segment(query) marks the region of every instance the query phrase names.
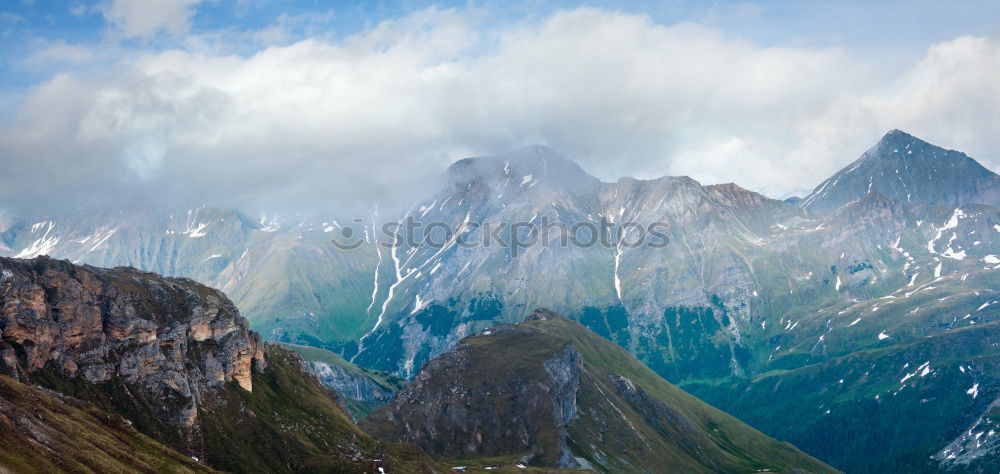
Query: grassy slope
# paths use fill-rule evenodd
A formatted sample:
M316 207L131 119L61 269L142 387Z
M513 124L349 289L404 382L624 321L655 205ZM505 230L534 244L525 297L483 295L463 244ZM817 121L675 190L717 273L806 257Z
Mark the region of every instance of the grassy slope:
M267 355L268 367L263 374L254 374L254 392L246 392L233 384L225 396L227 405L201 415L207 417L206 441L210 458L219 468L243 472L302 472L375 473L380 466L388 473L449 472L456 466L466 466L469 472L500 472L569 472L560 470L530 468L526 470L515 467L516 457L454 461L434 461L413 445L385 443L374 440L355 426L335 402L329 391L303 376L293 355L281 347L269 345Z
M658 460L665 465L677 466L689 472L706 471L705 461L710 458L719 464L715 467L727 470L755 470L768 468L775 472L795 467L815 472L831 472L830 468L788 444L770 438L733 417L708 405L665 381L620 347L575 323L562 317L543 321L533 321L525 324L552 337L568 339L582 355L593 381L602 387L602 395L610 396L617 407L626 410L634 426L640 427L647 440L658 440L669 434L657 428L640 414L630 408L628 402L616 396L614 387L606 375L613 374L625 376L652 396L678 412L713 441L718 451L700 453L703 459L694 459L680 448L676 440L665 439L666 443L656 443L649 449L634 453L647 461ZM594 432L588 427L576 427L577 435Z
M938 470L927 458L965 431L997 396L1000 389L1000 322L969 327L882 348L861 351L820 363L792 370L779 370L760 375L751 380L686 386L694 393L775 437L787 440L848 472L922 472ZM978 382L978 396L972 397L967 391ZM919 368L928 362L926 373Z
M300 240L298 232L276 235L266 246L250 249L254 265L246 271L248 275L237 288L229 289L228 294L251 322L252 327L267 338L272 339L271 329L282 328L288 340L315 343L335 343L360 337L373 321L375 316L366 311L370 299L375 262L374 250L364 248L347 253L339 251L326 241L326 235L305 235Z
M0 374L0 471L6 470L23 473L90 472L120 473L129 472L169 472L173 473L206 472L210 469L138 432L119 416L102 411L91 404L23 384Z

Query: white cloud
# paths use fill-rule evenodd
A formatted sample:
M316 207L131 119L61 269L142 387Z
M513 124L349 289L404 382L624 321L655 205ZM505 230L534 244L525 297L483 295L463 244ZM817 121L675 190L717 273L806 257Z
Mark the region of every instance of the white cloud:
M29 57L25 58L25 64L32 68L52 67L54 65L62 66L68 64L81 64L93 61L96 55L94 49L85 45L72 44L59 40L61 41L41 42Z
M449 162L465 156L497 153L536 142L554 146L602 178L688 174L704 182L730 182L776 194L813 186L853 159L890 128L901 128L940 144L966 151L995 170L1000 128L1000 45L987 38L961 38L931 47L923 59L895 78L837 48L765 47L698 24L660 25L645 17L585 8L558 12L542 21L489 27L474 13L429 9L379 25L363 33L338 40L316 38L267 48L249 56L219 53L217 48L166 51L122 58L116 69L102 75L62 74L39 86L21 106L15 125L0 133L0 152L18 172L0 177L0 197L93 189L102 191L137 182L148 189L173 190L212 199L257 197L305 205L342 205L355 201L413 199L417 184L431 182ZM130 30L139 36L161 28L182 30L190 12L186 7L169 22ZM40 157L53 166L32 168Z
M871 92L849 91L833 101L828 109L804 119L799 126L800 145L790 150L787 154L801 159L823 175L830 175L853 155L861 154L862 144L872 142L888 129L899 128L940 146L965 152L993 171L1000 172L1000 135L995 132L1000 129L1000 84L996 79L1000 73L1000 43L993 39L980 37L961 37L947 42L932 45L921 60L902 75L883 84L873 84Z
M187 32L190 18L193 14L193 10L202 0L112 0L99 8L106 20L126 37L136 37L148 39L162 31L174 34L181 34Z

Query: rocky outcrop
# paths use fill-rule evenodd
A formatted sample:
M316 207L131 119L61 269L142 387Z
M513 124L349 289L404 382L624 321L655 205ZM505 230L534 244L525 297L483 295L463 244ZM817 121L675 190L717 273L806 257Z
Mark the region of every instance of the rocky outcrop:
M560 354L544 361L543 365L550 381L551 392L553 399L553 419L560 456L554 465L558 467L587 467L573 455L568 445L568 427L577 414L577 395L580 384L580 374L583 364L582 358L572 344L566 344Z
M513 365L475 344L460 344L457 348L431 361L415 380L400 392L389 406L364 420L361 427L395 441L412 442L428 452L447 458L489 457L525 453L524 461L563 467L578 467L566 446L567 426L576 414L576 398L583 360L571 344L525 349L531 357ZM496 327L495 332L511 332L515 327Z
M304 369L303 358L278 346L264 344L224 294L190 280L167 278L129 268L101 269L40 257L32 260L0 259L0 371L19 380L0 374L0 472L160 472L207 471L206 466L228 472L332 472L355 473L390 472L436 472L428 457L412 447L381 444L357 428L335 396Z
M380 385L370 378L366 377L339 365L316 361L307 361L304 366L308 371L315 375L323 385L333 390L343 398L362 403L382 406L390 401L395 392Z
M249 391L253 389L251 372L264 366L264 344L224 294L187 279L167 278L129 268L102 269L41 257L31 260L0 258L0 372L25 381L46 377L50 380L81 381L100 387L119 387L131 404L151 413L152 417L180 433L182 444L190 445L197 436L199 411L212 405L214 391L232 382Z
M1000 438L997 434L1000 429L1000 396L989 403L984 413L969 427L931 458L939 463L940 467L946 470L966 470L970 472L987 472L1000 468ZM978 394L979 385L976 385L972 392Z

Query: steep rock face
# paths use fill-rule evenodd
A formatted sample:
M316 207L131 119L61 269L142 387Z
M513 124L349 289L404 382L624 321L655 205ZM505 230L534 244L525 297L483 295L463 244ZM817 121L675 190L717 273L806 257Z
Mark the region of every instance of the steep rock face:
M972 204L1000 205L1000 177L963 153L938 147L899 130L892 130L854 162L822 183L808 196L798 204L811 211L823 212L833 210L866 194L873 191L906 204L925 204L955 207Z
M1000 470L1000 412L1000 395L989 404L984 413L955 439L939 452L932 457L942 468L953 471L986 472L995 472ZM979 386L968 389L973 393L978 392Z
M458 340L494 322L517 322L531 307L546 306L577 319L599 319L615 333L613 339L637 353L646 352L662 366L678 362L701 366L701 361L677 358L711 359L713 369L725 374L747 372L745 351L741 347L741 332L760 323L752 321L751 294L773 284L756 278L753 259L771 257L772 249L762 245L781 231L804 223L807 214L800 208L732 185L703 186L689 177L667 177L651 180L622 179L606 184L582 172L576 165L546 147L531 147L500 156L464 160L454 165L443 191L412 208L399 234L417 236L394 249L384 249L370 311L381 323L355 347L345 347L345 355L360 364L411 377L426 360L455 344ZM659 351L669 340L670 307L716 306L711 328L702 335L706 341L721 341L697 352ZM434 223L447 223L465 241L484 245L467 246L451 241L440 247L420 244L421 231ZM537 238L521 249L510 244L514 227L500 229L501 244L493 230L514 224L537 226Z
M414 442L432 455L443 458L466 458L476 456L522 456L522 462L540 466L574 467L609 472L662 472L667 465L674 472L748 472L766 470L787 470L799 472L834 472L831 468L786 444L772 440L735 419L712 408L662 380L619 347L574 322L540 308L518 325L497 325L464 339L453 349L432 360L390 404L363 421L362 427L385 440Z
M128 268L110 270L78 266L44 257L32 260L0 258L0 370L13 377L30 380L38 374L55 374L66 379L81 379L91 384L122 383L136 403L152 411L155 417L180 432L188 443L196 443L199 411L211 405L211 392L234 380L245 390L252 390L252 371L264 366L264 346L257 334L250 331L247 322L223 294L188 280L166 278Z
M1000 211L989 205L970 204L959 209L902 202L864 187L846 204L828 213L810 213L789 203L773 200L731 184L704 186L687 177L667 177L651 180L622 179L608 184L580 174L575 165L542 146L503 155L465 160L455 166L443 191L413 207L401 234L445 221L468 242L483 242L486 231L463 223L498 224L520 223L599 226L609 224L606 244L563 244L557 231L546 240L543 234L531 246L517 249L501 245L467 247L453 241L434 247L406 242L393 249L383 248L369 312L378 323L357 347L344 345L343 354L357 363L411 378L422 364L467 336L497 322L516 322L530 308L545 306L561 312L629 350L659 374L675 382L765 373L775 361L783 368L878 343L879 339L852 337L859 330L869 331L876 318L860 314L837 324L861 300L869 313L918 310L913 298L898 298L943 276L977 292L972 310L987 301L996 286L995 260L1000 253ZM637 241L641 232L614 234L630 222L665 234L668 245L659 248L623 244ZM915 336L946 328L904 317ZM937 168L935 180L957 182L962 180L961 169ZM964 303L946 314L964 309L959 318L970 312ZM893 306L876 300L891 297Z

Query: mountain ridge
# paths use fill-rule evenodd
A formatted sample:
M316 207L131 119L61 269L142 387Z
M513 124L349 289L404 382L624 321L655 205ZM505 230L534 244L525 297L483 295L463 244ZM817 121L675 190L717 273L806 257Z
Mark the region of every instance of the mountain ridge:
M684 177L604 182L580 174L561 181L542 176L538 156L555 152L528 147L524 166L514 157L467 161L459 176L408 210L414 226L440 222L459 230L466 223L552 222L567 225L665 224L666 248L625 248L612 238L608 245L562 245L556 240L527 248L446 245L440 249L405 242L391 250L370 236L387 217L364 220L355 234L367 237L354 252L335 251L329 241L343 229L336 222L237 218L212 210L192 210L191 220L182 212L128 232L96 217L16 219L1 239L13 254L44 251L102 264L164 265L168 270L205 280L229 292L240 307L253 308L251 323L271 340L320 346L367 367L407 378L464 338L499 323L518 323L532 307L551 307L626 349L660 375L683 387L707 381L745 380L776 370L794 370L858 352L884 348L998 320L997 271L1000 267L1000 209L986 204L941 205L902 201L879 186L876 174L854 176L857 187L841 187L843 203L828 211L812 211L729 185L703 185ZM962 174L941 166L924 170L945 189L962 189ZM943 425L968 427L973 411L943 416ZM892 161L908 156L906 147L889 143L881 148ZM911 155L942 156L939 151L914 142ZM923 446L920 456L936 455L944 446ZM465 236L476 242L485 235L472 229ZM822 433L823 425L809 419L808 428ZM876 436L874 428L857 436Z

